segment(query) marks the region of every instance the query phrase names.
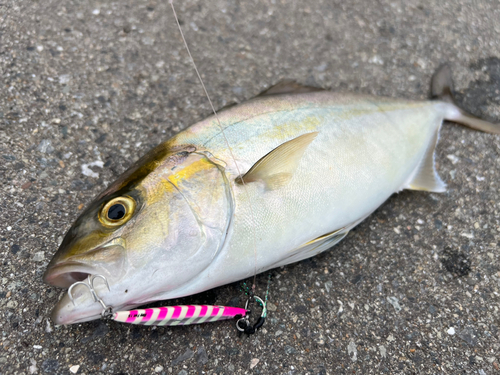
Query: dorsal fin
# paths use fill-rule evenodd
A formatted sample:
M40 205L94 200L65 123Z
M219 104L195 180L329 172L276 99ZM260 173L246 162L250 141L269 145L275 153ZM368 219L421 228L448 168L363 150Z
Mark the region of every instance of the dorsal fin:
M273 190L281 187L287 184L291 179L307 147L314 139L319 132L312 132L300 136L282 144L257 161L245 175L236 179L237 183L241 184L242 182L247 183L258 181L263 181L268 189Z
M281 81L267 89L258 95L258 97L263 96L283 94L293 94L315 92L320 91L324 91L324 89L310 86L303 85L292 79L285 79Z
M453 97L454 87L451 71L449 65L445 64L438 68L432 77L431 84L431 99L436 100L440 100L445 101L450 103L454 103Z
M217 110L217 113L220 113L234 107L234 106L238 105L238 102L234 101L230 101L229 103Z

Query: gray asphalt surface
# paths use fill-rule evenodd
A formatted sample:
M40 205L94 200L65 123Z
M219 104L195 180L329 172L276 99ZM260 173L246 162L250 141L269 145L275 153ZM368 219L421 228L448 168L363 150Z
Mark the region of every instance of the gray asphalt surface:
M133 327L100 321L55 328L48 315L63 291L43 284L41 276L66 231L83 206L150 148L211 112L184 50L167 1L3 1L0 5L0 183L0 248L2 260L0 271L0 374L95 374L245 374L500 374L499 310L500 304L500 225L499 216L500 137L475 132L452 124L444 124L437 153L438 170L450 188L444 195L406 191L394 196L334 249L315 258L271 272L269 318L263 330L253 337L239 337L231 322L172 328ZM309 1L190 1L177 1L177 9L193 54L216 107L250 98L282 78L295 78L304 83L340 90L425 100L433 71L442 63L451 63L459 99L469 111L500 123L500 7L498 1ZM189 298L168 303L244 304L240 282ZM258 276L258 288L265 291L268 274ZM101 161L91 168L84 175L82 166Z

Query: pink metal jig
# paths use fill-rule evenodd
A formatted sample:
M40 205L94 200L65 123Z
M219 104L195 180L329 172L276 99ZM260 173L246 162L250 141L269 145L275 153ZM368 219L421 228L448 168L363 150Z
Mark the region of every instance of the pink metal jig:
M174 306L142 309L127 311L119 311L112 314L111 319L119 322L144 325L172 326L181 325L197 324L244 317L248 311L242 308L221 306L201 305L187 305L185 306Z

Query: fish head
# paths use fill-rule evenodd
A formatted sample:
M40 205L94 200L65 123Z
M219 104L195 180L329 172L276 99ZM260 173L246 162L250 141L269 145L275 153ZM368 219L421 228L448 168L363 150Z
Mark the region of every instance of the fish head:
M57 287L68 288L75 283L90 283L102 302L116 311L126 309L157 300L182 296L185 290L209 267L222 248L232 213L232 202L231 189L220 161L192 146L171 149L162 145L166 150L159 147L142 159L92 202L70 228L45 272L44 281ZM98 319L103 308L85 286L76 284L72 289L70 297L67 293L54 308L52 316L56 324L68 324Z

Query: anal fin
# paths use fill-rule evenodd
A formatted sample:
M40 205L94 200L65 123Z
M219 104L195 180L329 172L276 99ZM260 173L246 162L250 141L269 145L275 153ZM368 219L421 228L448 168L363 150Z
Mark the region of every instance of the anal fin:
M438 127L420 163L416 169L409 183L404 186L405 189L416 190L420 190L434 192L442 192L446 191L446 185L440 177L435 169L434 154L435 148L437 144L439 131L439 127Z

